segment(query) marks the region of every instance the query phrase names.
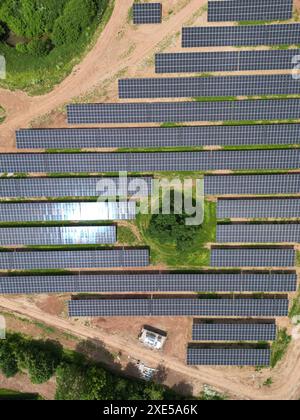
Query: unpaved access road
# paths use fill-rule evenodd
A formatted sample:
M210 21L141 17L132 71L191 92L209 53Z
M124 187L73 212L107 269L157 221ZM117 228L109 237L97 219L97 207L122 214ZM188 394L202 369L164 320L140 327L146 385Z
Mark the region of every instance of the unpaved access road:
M0 296L0 307L18 314L21 314L42 322L65 332L68 332L82 339L99 340L105 343L109 350L116 351L122 350L123 354L127 354L131 357L141 360L150 366L155 367L163 365L167 369L181 375L183 381L184 381L192 386L195 395L199 395L204 384L208 384L214 387L218 390L237 399L266 400L284 400L299 399L300 395L300 340L294 340L284 361L270 374L274 382L271 388L265 387L261 388L249 386L249 383L245 383L245 376L242 369L221 369L202 367L190 367L171 357L167 357L163 356L159 353L146 349L139 345L128 344L125 339L92 328L77 324L71 320L66 320L46 313L25 302L17 302Z

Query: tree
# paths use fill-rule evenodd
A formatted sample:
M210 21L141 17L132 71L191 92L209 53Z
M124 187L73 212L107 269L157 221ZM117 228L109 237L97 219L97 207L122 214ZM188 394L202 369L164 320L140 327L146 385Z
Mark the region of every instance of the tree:
M8 340L1 340L0 343L0 369L4 375L8 378L15 376L18 372L19 371L17 361L15 355L11 346L10 345Z

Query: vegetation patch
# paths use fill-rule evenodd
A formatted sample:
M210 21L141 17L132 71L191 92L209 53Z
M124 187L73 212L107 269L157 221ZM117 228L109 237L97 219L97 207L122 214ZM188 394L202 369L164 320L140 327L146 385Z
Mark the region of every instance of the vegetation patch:
M276 341L274 342L272 346L271 363L271 367L274 368L280 360L282 360L287 351L289 345L292 339L288 334L286 329L280 329L278 333Z
M7 401L26 400L41 400L41 398L38 394L26 393L22 393L17 391L4 389L0 389L0 401L3 400Z
M0 106L0 124L3 123L6 117L6 113L4 108Z
M2 0L0 7L0 54L6 58L7 68L7 79L0 82L1 86L11 89L23 89L32 94L41 94L49 91L58 83L69 74L76 63L78 63L96 31L98 36L111 16L115 0L47 0Z

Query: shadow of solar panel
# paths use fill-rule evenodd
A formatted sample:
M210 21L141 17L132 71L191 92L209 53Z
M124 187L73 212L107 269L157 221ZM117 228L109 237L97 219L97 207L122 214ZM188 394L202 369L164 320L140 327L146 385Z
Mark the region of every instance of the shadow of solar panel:
M246 0L238 0L214 1L210 0L208 3L208 22L218 22L241 21L255 21L288 20L292 18L293 14L293 0L264 0L263 4L260 0L252 0L251 3Z
M300 149L282 149L280 150L250 150L228 151L207 151L193 152L123 153L57 154L49 155L48 160L48 166L44 168L44 172L49 173L64 173L64 171L83 173L89 172L90 173L96 172L100 167L102 172L114 172L125 171L133 173L138 172L171 171L199 171L222 170L287 169L299 169L300 163ZM40 173L39 158L40 154L35 155L19 154L2 154L0 157L0 164L4 171L18 173L23 164L29 173ZM105 185L106 189L99 189L105 191L109 186ZM33 159L36 155L37 162ZM27 160L29 155L29 163Z
M217 215L218 219L232 219L239 218L244 219L275 218L284 218L282 219L298 218L300 214L300 199L251 199L245 200L241 199L233 200L219 199L217 205Z
M300 54L300 49L291 49L289 50L270 50L223 52L203 52L181 53L164 53L156 54L155 59L155 63L156 73L191 73L214 72L224 72L264 70L278 70L293 69L295 65L292 61L293 57Z
M110 147L137 148L199 146L222 145L243 145L266 144L298 144L300 136L300 124L266 124L268 125L206 126L197 126L166 128L154 127L116 128L73 129L21 130L16 132L18 149L37 149L41 148L50 149L84 148L108 148Z
M292 224L226 224L217 226L217 242L222 243L262 243L266 244L271 243L300 243L300 224L294 223Z
M297 278L296 274L188 274L172 274L160 275L140 274L124 274L114 275L110 274L96 275L39 276L0 277L0 293L7 294L54 293L91 293L152 292L187 292L189 291L196 292L294 292L297 288Z
M211 249L211 266L216 267L265 267L263 268L272 267L293 267L295 264L295 249L280 248L260 249L237 248L235 249Z
M193 348L189 347L187 354L187 365L222 366L269 366L271 358L271 351L267 349L203 349Z
M133 23L136 24L157 24L161 23L162 19L162 4L160 3L134 3L133 6Z
M182 31L182 47L187 48L201 47L218 46L248 46L271 45L298 45L300 38L300 24L280 24L278 25L253 25L235 26L191 27L184 27Z
M281 175L254 175L236 176L232 175L218 176L205 176L204 189L206 195L254 195L293 194L300 194L300 174L283 174Z
M60 221L82 221L117 220L133 220L136 216L136 202L122 202L108 202L86 203L61 203L51 202L29 203L0 203L0 222L23 222Z
M0 252L0 270L23 270L46 269L64 269L87 268L100 268L123 267L144 267L149 265L149 251L144 249L134 249L128 250L113 249L109 250L53 251L39 251L29 252L25 251L17 252Z
M235 342L247 341L251 342L274 341L276 340L276 324L240 324L242 323L234 324L214 324L194 323L192 331L192 340L206 342L220 341Z
M277 100L258 100L202 102L203 101L178 102L127 103L111 104L104 103L100 104L72 104L67 107L69 124L136 123L162 123L166 122L173 123L203 121L243 121L284 120L299 119L300 113L299 99L293 99Z
M280 75L261 75L205 77L188 77L166 78L124 79L119 80L119 95L120 99L149 98L210 97L246 96L269 95L300 94L300 86L299 81L293 78L288 74L282 74Z
M271 300L239 299L235 300L225 299L218 300L186 299L158 299L154 300L146 299L104 299L100 300L77 300L69 301L69 317L91 317L132 316L157 316L161 317L168 316L242 316L261 317L287 316L288 310L288 300L283 299Z
M117 235L116 226L87 226L83 227L34 227L0 228L0 244L5 246L10 245L73 245L96 244L113 244L117 242Z
M110 188L103 189L103 183L111 186L114 185L117 193L116 196L127 197L128 195L134 195L137 197L146 197L152 192L153 184L153 180L151 177L131 178L127 178L128 182L128 193L125 187L126 183L124 178L92 178L75 178L20 178L16 179L8 178L0 178L0 197L13 198L36 198L49 197L54 198L77 197L99 197L106 198L111 196Z

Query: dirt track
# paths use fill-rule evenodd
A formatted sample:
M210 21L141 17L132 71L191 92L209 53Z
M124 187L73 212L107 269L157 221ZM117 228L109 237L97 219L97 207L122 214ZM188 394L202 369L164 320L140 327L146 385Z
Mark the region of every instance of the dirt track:
M109 86L116 91L116 83L114 79L123 69L127 69L127 73L134 74L141 64L151 56L159 44L167 38L177 33L183 24L188 22L193 14L207 1L199 0L192 0L176 14L170 18L156 31L149 27L137 31L127 27L127 14L133 0L116 0L116 6L112 17L92 51L88 54L81 64L74 69L72 74L68 77L49 94L38 97L30 97L22 92L11 92L0 88L0 104L6 109L7 117L5 123L0 126L0 152L14 147L14 134L16 129L28 126L31 121L50 112L80 96L85 96L99 87L106 81L110 81ZM162 363L172 371L176 372L184 380L193 385L195 394L199 394L203 384L208 384L236 398L247 399L300 399L300 340L294 341L290 348L288 356L273 372L265 371L265 379L271 375L274 382L271 388L259 388L257 378L262 376L249 369L234 369L192 368L169 356L162 359L161 354L149 351L137 345L128 344L124 338L91 328L82 326L47 313L27 303L0 297L0 306L8 310L29 316L85 339L90 338L98 338L105 342L107 346L117 350L121 349L130 355L140 359L152 366L156 366ZM120 50L127 51L129 48L132 52L125 56L120 55ZM126 35L121 34L126 26ZM128 42L129 37L133 42L131 46ZM114 99L110 91L110 100Z

